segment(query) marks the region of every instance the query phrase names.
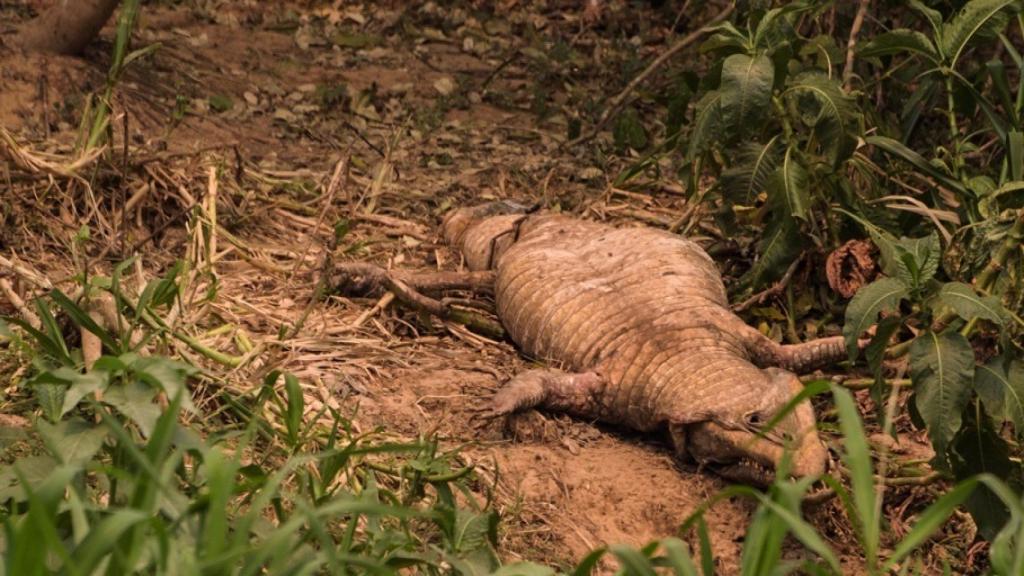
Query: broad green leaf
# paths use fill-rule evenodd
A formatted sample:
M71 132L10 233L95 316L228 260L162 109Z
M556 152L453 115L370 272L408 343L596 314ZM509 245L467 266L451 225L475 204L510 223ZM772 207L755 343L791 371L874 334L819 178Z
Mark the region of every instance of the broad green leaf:
M226 112L232 109L234 105L233 101L229 96L222 94L216 94L210 96L208 99L208 104L211 110L218 113Z
M752 40L754 50L758 53L770 55L779 48L791 42L796 35L791 22L793 13L806 10L807 6L800 2L789 2L780 7L768 10L758 22Z
M901 238L892 243L892 253L887 253L886 249L881 248L883 262L883 270L894 275L910 286L917 286L922 285L932 279L937 271L942 255L938 234L934 232L928 236L921 238Z
M62 412L62 408L68 387L66 385L57 383L35 383L32 387L36 401L44 416L52 422L56 422L60 419Z
M775 206L784 206L786 214L778 216L785 216L807 220L807 213L810 202L807 172L795 156L793 147L787 149L781 164L772 174L768 182L768 191L771 196L770 201Z
M975 37L988 38L994 38L1006 25L1008 18L1008 8L1019 8L1021 0L971 0L947 23L943 25L940 43L940 48L950 68L955 68L958 61L964 50Z
M759 195L766 190L769 177L772 172L779 164L782 144L781 137L777 135L763 145L755 142L748 142L741 144L735 153L733 165L722 173L720 181L724 194L734 203L752 204Z
M897 309L900 302L909 294L908 287L901 281L894 278L882 278L859 289L850 302L846 310L843 332L848 352L851 360L856 359L858 352L858 339L870 326L874 324L882 311L892 311Z
M956 477L961 479L985 473L1004 478L1010 477L1013 471L1007 443L992 426L991 421L979 407L977 411L969 408L965 412L966 416L963 427L953 442L953 470ZM977 487L964 504L985 540L991 541L1009 518L1009 508L985 485Z
M898 141L882 136L872 136L865 138L866 143L878 147L884 151L908 162L923 173L933 178L947 188L961 195L967 195L968 192L963 183L938 169L919 154Z
M844 92L838 80L817 72L808 72L796 76L789 82L783 95L791 114L799 118L802 123L813 130L814 135L823 153L834 166L849 156L855 148L858 112L855 104L855 100Z
M668 92L669 96L667 107L665 123L666 139L673 141L677 139L685 122L691 101L695 95L695 91L691 84L689 75L683 72L674 81Z
M688 147L688 157L691 161L701 154L710 149L717 143L726 139L726 133L721 104L722 96L720 91L711 91L703 96L696 105L696 116Z
M1024 206L1024 194L1020 193L1024 190L1024 181L1009 181L982 198L979 204L979 212L987 218L994 218L1000 211L1008 209L1017 209Z
M731 49L738 49L744 52L749 52L751 47L751 42L746 35L738 29L730 22L725 22L711 29L714 32L701 44L700 51L703 53L720 50L724 48Z
M11 500L15 502L23 502L27 496L26 488L31 488L40 484L53 473L60 464L50 455L38 455L19 458L14 464L0 467L0 502ZM20 481L16 470L21 474L26 481L25 485Z
M962 412L970 396L974 374L975 361L972 347L964 336L956 332L937 333L929 331L915 339L910 348L910 373L915 392L915 405L925 424L936 454L935 463L940 470L948 470L947 449L951 440L961 427Z
M161 408L153 401L158 391L148 385L136 380L120 385L110 386L103 397L103 402L116 408L135 423L144 436L149 437L161 413Z
M90 424L78 417L52 424L42 421L37 422L37 429L50 451L60 459L61 463L79 466L83 466L90 461L102 446L108 434L106 426Z
M1012 361L1007 368L1002 358L996 358L976 367L974 388L983 403L987 413L1000 420L1012 422L1018 437L1024 436L1024 364L1019 360Z
M766 283L780 278L788 267L799 254L802 248L800 232L796 222L789 216L782 214L774 214L767 226L762 239L758 246L759 257L752 267L741 279L739 283L743 286L758 288Z
M772 87L774 79L774 67L770 59L765 56L752 57L742 54L735 54L725 59L723 64L720 89L722 114L726 125L738 136L754 135L762 129L768 120L768 110L771 104Z
M979 296L969 285L958 282L951 282L943 285L938 293L940 301L951 308L962 318L969 321L975 318L981 318L1000 324L1005 320L1005 309L997 296Z
M905 53L912 53L925 57L934 64L938 64L941 59L932 41L922 33L907 29L897 29L877 35L857 49L858 56L866 58Z
M55 369L40 373L30 381L30 385L56 385L61 387L63 391L60 397L61 407L57 413L59 418L74 409L83 398L95 392L104 390L109 382L109 374L102 370L97 369L83 374L77 370L65 367ZM97 360L97 365L101 364Z
M919 0L910 0L909 5L910 7L924 16L931 26L936 38L942 33L943 20L941 12L927 6Z
M136 377L156 389L164 391L170 399L182 394L182 408L191 413L195 413L196 409L192 401L191 394L186 385L189 378L199 374L199 369L185 362L158 356L141 356L129 353L120 357Z

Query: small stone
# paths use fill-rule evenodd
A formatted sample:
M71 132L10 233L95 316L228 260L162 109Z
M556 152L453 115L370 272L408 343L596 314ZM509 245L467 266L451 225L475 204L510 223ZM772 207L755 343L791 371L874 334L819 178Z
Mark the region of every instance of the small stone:
M411 92L414 86L412 82L399 82L388 87L386 91L388 94L399 95L403 95Z
M454 80L449 76L445 76L433 82L433 87L443 96L449 96L454 92L457 86Z
M290 123L297 121L298 119L297 115L285 108L277 108L272 116L276 120L280 120L285 122Z

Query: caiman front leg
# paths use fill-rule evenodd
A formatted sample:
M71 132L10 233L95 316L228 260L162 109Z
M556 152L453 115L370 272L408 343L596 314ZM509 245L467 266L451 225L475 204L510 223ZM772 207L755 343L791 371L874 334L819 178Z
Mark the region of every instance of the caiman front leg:
M483 411L481 418L492 419L505 416L532 408L543 408L549 410L566 412L580 417L595 418L601 414L598 399L603 386L603 379L597 374L592 372L580 373L569 373L553 369L533 369L518 374L509 380L494 396L491 407Z
M500 324L482 315L466 309L453 306L454 302L448 299L435 299L423 293L458 289L484 291L493 291L494 275L491 271L473 272L435 272L413 273L398 271L389 271L371 264L352 263L337 267L331 281L335 291L349 295L369 295L390 291L400 303L409 308L461 324L479 334L495 339L504 338L504 329Z

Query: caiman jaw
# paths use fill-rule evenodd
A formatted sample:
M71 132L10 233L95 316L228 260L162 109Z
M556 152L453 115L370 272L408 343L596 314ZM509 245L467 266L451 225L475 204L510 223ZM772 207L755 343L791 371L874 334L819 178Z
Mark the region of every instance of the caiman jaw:
M743 425L730 428L710 420L690 426L686 434L687 451L701 464L709 467L723 476L736 481L765 485L773 481L787 446L792 450L789 473L796 478L819 476L826 471L827 452L817 433L814 412L809 401L802 402L767 433L758 435L762 425L770 420L776 410L786 403L786 398L782 398L778 406L766 412L751 414ZM781 370L769 369L765 371L773 383L788 390L783 396L792 396L802 387L795 375Z

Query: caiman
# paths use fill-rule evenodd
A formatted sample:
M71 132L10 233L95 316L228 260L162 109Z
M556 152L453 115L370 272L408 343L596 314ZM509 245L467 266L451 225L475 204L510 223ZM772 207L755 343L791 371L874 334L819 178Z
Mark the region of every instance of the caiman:
M560 411L641 431L667 430L677 454L731 479L763 484L772 480L787 447L792 451L789 473L797 478L823 474L829 458L817 432L813 405L803 400L771 429L763 428L803 387L797 375L846 357L841 335L793 345L778 344L746 324L731 311L720 273L711 258L698 244L669 232L643 227L620 228L552 213L531 213L510 202L495 202L481 206L453 210L446 217L441 230L447 243L460 249L472 277L465 285L492 282L497 315L508 334L524 353L553 367L526 371L511 378L495 396L488 415L497 417L532 408ZM398 274L388 287L414 295L412 276ZM452 288L463 284L449 277L434 287Z

